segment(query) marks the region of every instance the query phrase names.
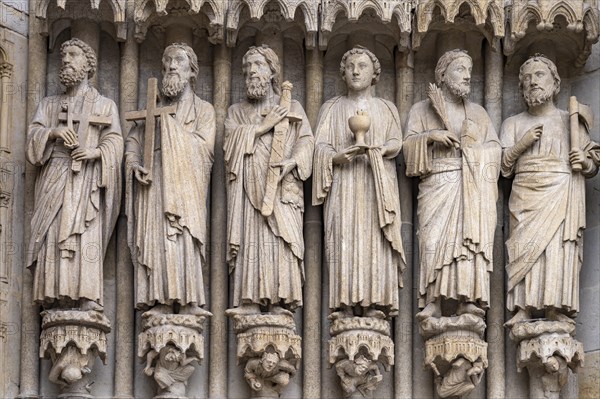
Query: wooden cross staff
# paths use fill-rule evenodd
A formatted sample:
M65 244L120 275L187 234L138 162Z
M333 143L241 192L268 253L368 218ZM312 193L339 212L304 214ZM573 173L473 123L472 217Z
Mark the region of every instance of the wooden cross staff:
M130 121L145 120L144 142L143 157L143 166L148 172L146 179L151 182L153 178L152 170L154 157L155 136L156 122L155 118L164 115L175 115L177 108L176 104L170 106L158 107L157 103L158 97L158 83L156 78L149 78L148 82L147 91L146 110L134 111L125 113L125 120Z
M87 143L88 129L90 125L103 126L110 126L112 122L111 116L104 116L96 114L92 114L93 105L96 100L86 95L84 98L82 110L80 114L74 114L71 107L67 106L66 112L59 113L59 122L65 122L69 128L73 129L73 123L75 122L79 123L77 131L77 137L79 145L79 148L87 148ZM82 161L72 160L71 168L73 172L78 173L81 169Z

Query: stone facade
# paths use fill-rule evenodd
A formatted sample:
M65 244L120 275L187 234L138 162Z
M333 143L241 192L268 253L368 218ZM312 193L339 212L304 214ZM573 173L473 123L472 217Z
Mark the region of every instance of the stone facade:
M396 106L405 138L411 106L429 98L428 85L435 81L436 62L449 50L465 49L471 58L469 102L484 108L499 137L504 120L528 110L519 85L519 68L531 55L542 53L555 63L562 81L555 105L567 111L571 95L600 118L600 5L594 0L1 0L0 9L0 397L15 398L55 397L61 393L56 368L72 354L57 355L64 336L77 335L71 343L90 356L71 350L85 376L78 390L62 390L66 397L131 398L165 397L230 398L266 397L311 398L369 397L378 398L431 398L449 391L454 379L469 374L470 397L513 398L533 397L540 390L567 398L597 398L600 387L600 177L585 178L585 220L577 322L540 320L508 329L503 326L514 315L506 309L510 197L513 179L499 177L496 219L485 321L461 322L469 313L417 322L420 266L418 227L418 178L407 177L404 148L396 160L404 263L397 315L392 318L360 317L329 319L331 276L325 253L328 244L322 206L312 206L313 179L304 181L302 306L292 313L226 316L226 310L233 308L234 274L228 274L227 173L223 152L227 109L247 98L242 58L251 46L268 45L278 57L283 80L293 83L292 100L305 112L312 131L316 133L320 108L329 100L346 95L346 83L339 73L343 54L358 45L371 49L381 66L379 81L371 90L372 95ZM128 244L125 200L106 250L103 269L103 311L90 321L87 314L60 314L71 323L65 327L34 303L34 276L26 267L34 207L35 186L40 169L26 161L27 131L42 98L60 94L61 44L74 36L86 42L98 57L98 71L89 83L117 106L124 140L133 125L125 113L146 109L148 78L161 78L163 50L172 43L187 43L199 58L195 94L213 106L216 132L207 206L204 278L204 307L212 317L172 314L143 317L135 302L135 269ZM591 141L600 142L600 123L589 127ZM541 388L533 379L547 381Z

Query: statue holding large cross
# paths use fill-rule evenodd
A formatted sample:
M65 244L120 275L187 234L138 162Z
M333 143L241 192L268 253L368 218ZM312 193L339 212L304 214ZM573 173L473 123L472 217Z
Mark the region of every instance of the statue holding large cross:
M144 121L133 127L126 141L128 240L136 273L136 308L147 311L146 315L181 313L206 316L211 314L202 308L205 303L203 272L206 264L207 232L207 204L215 138L215 116L213 106L201 99L193 92L198 72L198 62L194 51L186 44L172 44L165 49L162 61L163 65L162 94L159 99L157 79L151 78L148 82L146 109L127 113L126 120Z
M113 101L100 95L97 90L89 85L88 80L96 71L96 55L88 45L79 39L70 39L61 46L62 66L59 77L66 89L64 94L45 98L41 101L28 131L26 154L30 163L41 167L36 183L34 214L31 223L31 236L26 264L34 270L34 300L45 307L78 308L82 310L102 310L104 254L119 213L121 193L121 162L123 151L123 143L117 107Z

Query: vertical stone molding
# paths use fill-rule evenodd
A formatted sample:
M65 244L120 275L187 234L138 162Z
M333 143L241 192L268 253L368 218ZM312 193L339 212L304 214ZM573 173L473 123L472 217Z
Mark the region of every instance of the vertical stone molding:
M8 90L13 72L13 65L7 62L2 62L0 65L0 83L2 88L0 92L2 96L0 106L0 151L7 153L11 153L10 135L9 128L10 124L9 111L8 111L11 100Z

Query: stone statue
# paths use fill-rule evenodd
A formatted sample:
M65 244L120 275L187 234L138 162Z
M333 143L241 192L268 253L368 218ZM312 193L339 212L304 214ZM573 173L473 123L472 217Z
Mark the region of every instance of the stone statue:
M351 393L358 391L366 398L369 391L374 391L383 378L379 368L375 362L366 358L364 355L360 355L353 360L347 359L338 362L335 367L336 372L340 378L343 390L347 393Z
M279 355L275 352L271 352L265 351L260 358L253 358L247 362L244 371L244 376L253 391L259 392L260 395L266 396L270 394L280 394L282 390L289 382L290 377L294 375L296 371L296 367L284 359L280 359Z
M537 55L524 62L520 70L519 79L528 111L509 118L503 123L501 135L503 149L502 164L502 174L506 177L514 177L509 203L510 221L510 236L507 242L508 256L508 290L507 309L518 312L507 324L512 326L519 321L541 316L556 321L568 321L579 311L579 273L582 263L583 231L585 227L585 178L593 177L598 171L599 145L591 141L588 130L592 115L583 112L575 116L575 126L571 125L570 112L558 109L555 104L556 97L560 90L560 79L555 64L545 56Z
M519 82L528 110L509 118L503 124L501 134L503 150L501 170L504 177L513 177L511 194L509 199L510 233L507 243L508 265L507 308L517 313L504 325L510 328L510 337L519 344L517 352L517 369L527 368L530 378L530 397L558 398L568 378L570 369L574 371L583 364L584 346L574 338L576 325L573 319L579 310L579 274L582 264L583 231L585 227L585 178L593 177L597 173L600 162L600 146L590 140L589 131L593 117L590 109L571 97L568 111L558 109L555 104L561 81L555 64L545 56L536 54L520 67Z
M395 158L401 149L402 139L399 116L395 104L371 95L371 86L377 83L381 70L379 59L366 48L356 47L345 53L340 63L340 71L348 89L348 95L332 98L321 107L316 135L313 186L313 205L324 204L325 254L329 269L330 292L329 297L329 307L334 312L332 317L351 317L355 314L363 316L387 317L398 311L398 289L401 284L400 276L405 264L401 235L401 221L399 195Z
M159 386L160 394L164 397L185 397L187 381L193 373L195 369L191 363L198 361L199 359L193 356L187 356L184 351L172 344L168 344L159 351L152 350L147 353L146 362L144 373L149 376L153 376Z
M472 58L463 50L453 50L446 53L439 59L435 71L436 84L429 84L428 99L415 104L410 110L404 148L408 176L420 176L417 212L420 262L419 283L419 307L424 309L417 314L421 334L425 341L425 364L433 370L439 397L463 396L471 392L480 381L487 364L487 344L484 340L485 324L484 317L490 301L489 280L493 264L493 241L497 221L496 206L501 147L490 118L482 107L469 101Z
M152 308L146 315L157 313L180 313L207 316L211 314L202 308L205 302L203 270L206 266L207 232L207 204L215 138L215 115L213 107L194 94L195 85L199 69L197 57L193 50L185 44L172 44L166 48L163 54L162 102L157 107L153 84L149 84L147 110L128 113L126 118L131 120L142 119L146 120L131 130L126 141L128 237L133 260L136 270L136 306L140 309ZM159 116L158 128L154 129L155 116Z
M291 99L291 87L280 87L280 67L278 57L272 49L264 46L251 48L243 57L243 69L246 82L247 100L230 106L225 123L224 156L227 173L228 217L228 244L227 259L234 277L233 308L227 313L260 313L260 305L275 313L288 309L292 310L302 305L303 263L304 252L303 229L303 183L311 174L312 168L313 136L307 117L299 102Z
M31 237L25 264L34 270L34 301L46 307L78 308L83 311L92 310L103 311L103 262L106 249L118 216L121 196L121 162L123 151L123 143L117 107L113 101L100 95L96 89L90 86L88 80L95 74L97 66L96 56L92 48L79 39L74 38L63 43L61 47L62 66L59 77L66 90L62 95L43 98L28 129L26 153L28 161L41 168L36 181L34 213L31 222Z
M420 269L419 288L419 307L425 309L416 316L420 321L430 316L442 317L442 298L458 301L458 308L451 312L458 314L470 313L483 317L489 304L489 279L493 263L493 244L496 219L497 182L501 149L495 130L489 117L482 107L469 101L472 60L465 51L454 50L446 53L439 59L435 71L436 85L431 84L428 92L429 98L414 105L409 114L404 150L407 167L407 176L420 176L418 203Z

